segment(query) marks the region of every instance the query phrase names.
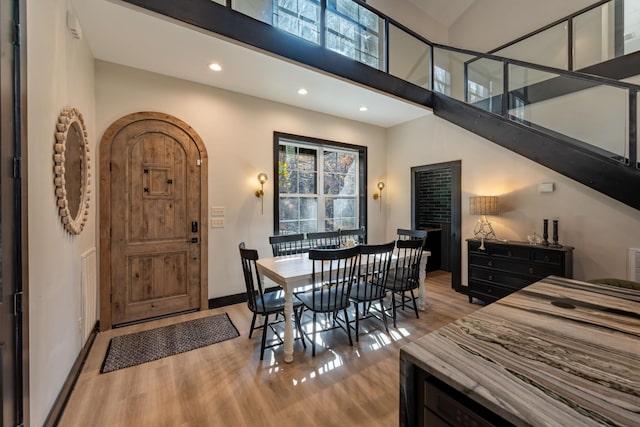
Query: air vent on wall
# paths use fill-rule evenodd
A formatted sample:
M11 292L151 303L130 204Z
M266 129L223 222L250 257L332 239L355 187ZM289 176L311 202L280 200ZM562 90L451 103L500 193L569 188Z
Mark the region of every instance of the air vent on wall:
M629 32L631 33L626 33L624 36L624 41L627 41L632 40L636 38L636 36L635 32Z

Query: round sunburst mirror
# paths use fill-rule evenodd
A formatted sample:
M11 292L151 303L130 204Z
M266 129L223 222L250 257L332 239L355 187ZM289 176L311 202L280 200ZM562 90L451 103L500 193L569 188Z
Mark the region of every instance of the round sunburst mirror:
M58 207L61 220L66 230L71 234L76 235L80 233L88 219L88 212L90 196L90 173L89 150L86 129L82 115L76 108L65 108L58 117L56 128L54 150L54 181Z

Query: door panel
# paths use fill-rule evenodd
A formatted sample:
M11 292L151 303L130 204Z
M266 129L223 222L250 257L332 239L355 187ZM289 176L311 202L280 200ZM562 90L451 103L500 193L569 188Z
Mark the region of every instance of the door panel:
M114 133L110 151L110 291L112 324L121 324L194 309L202 308L202 286L206 286L202 261L203 240L202 214L206 209L203 185L201 148L184 127L163 119L148 117L147 119L127 122Z

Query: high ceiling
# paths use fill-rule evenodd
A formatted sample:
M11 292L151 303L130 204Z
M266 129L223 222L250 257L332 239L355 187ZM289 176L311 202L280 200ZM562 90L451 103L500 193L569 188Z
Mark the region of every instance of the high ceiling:
M427 13L433 18L447 27L451 26L476 0L407 0Z
M85 37L95 58L144 70L295 106L387 128L432 113L428 109L319 72L298 64L291 63L214 36L121 3L104 0L71 0ZM219 63L224 69L215 74L206 67L213 62ZM297 95L297 90L303 87L310 92L304 96ZM366 106L369 111L359 111L361 106Z

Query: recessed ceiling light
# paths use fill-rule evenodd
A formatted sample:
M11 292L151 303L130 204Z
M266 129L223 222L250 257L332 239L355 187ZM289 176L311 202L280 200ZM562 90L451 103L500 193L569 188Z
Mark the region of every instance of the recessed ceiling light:
M309 92L306 89L302 88L297 91L297 93L300 95L305 95Z
M217 63L212 63L207 67L213 71L221 71L222 69L222 67Z
M368 109L366 106L362 106L361 108L360 106L360 111L364 112L369 110Z

